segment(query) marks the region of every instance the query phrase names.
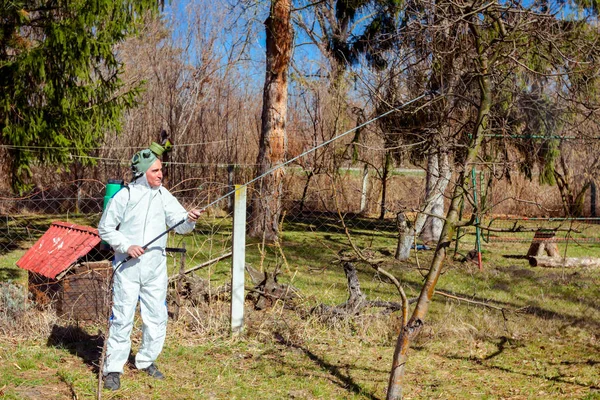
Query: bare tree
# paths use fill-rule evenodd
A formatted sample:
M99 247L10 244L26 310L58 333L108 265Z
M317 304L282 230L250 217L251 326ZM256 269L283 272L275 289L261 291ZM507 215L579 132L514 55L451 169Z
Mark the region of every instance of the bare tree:
M283 169L277 169L272 173L266 174L269 170L283 163L286 151L286 126L288 87L288 71L292 52L293 38L293 33L291 25L291 0L272 0L269 15L265 22L266 34L266 73L263 94L263 104L261 134L257 164L256 177L265 175L260 181L252 199L251 210L251 217L249 223L249 235L255 237L263 237L270 242L278 240L278 229L282 193Z

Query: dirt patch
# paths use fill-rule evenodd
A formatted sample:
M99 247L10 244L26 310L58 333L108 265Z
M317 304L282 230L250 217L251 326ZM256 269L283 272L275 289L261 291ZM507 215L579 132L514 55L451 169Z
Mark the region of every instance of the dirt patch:
M515 265L513 265L509 267L508 266L507 270L512 276L522 278L532 278L536 276L536 275L535 271L534 271L529 268L523 268L519 266Z

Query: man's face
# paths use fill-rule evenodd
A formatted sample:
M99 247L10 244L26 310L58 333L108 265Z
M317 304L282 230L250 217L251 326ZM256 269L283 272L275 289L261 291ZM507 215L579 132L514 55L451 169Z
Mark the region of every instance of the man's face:
M146 178L150 186L153 188L159 187L161 185L163 176L162 171L162 164L160 160L156 160L150 167L146 172Z

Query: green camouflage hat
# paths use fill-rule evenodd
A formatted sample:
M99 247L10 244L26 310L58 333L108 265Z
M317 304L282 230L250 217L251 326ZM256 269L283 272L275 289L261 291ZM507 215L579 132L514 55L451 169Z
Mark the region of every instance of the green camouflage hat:
M155 142L153 142L148 149L141 150L134 155L131 161L131 167L134 177L138 177L145 173L156 160L162 155L166 148Z

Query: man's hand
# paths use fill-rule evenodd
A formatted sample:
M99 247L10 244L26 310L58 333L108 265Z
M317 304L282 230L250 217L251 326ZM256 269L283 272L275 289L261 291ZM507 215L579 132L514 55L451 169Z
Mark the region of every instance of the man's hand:
M193 209L188 212L187 218L189 222L196 222L199 217L203 211L204 210Z
M127 253L131 258L137 258L140 256L145 252L142 246L137 245L133 245L128 248Z

